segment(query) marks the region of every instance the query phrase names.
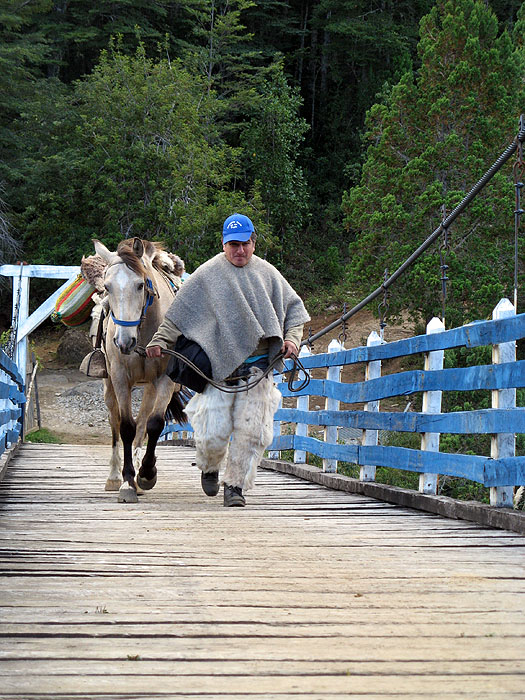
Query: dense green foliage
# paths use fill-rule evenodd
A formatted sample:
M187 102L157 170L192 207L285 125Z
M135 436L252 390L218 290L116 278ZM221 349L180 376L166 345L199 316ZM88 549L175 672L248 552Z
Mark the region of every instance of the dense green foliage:
M443 203L449 210L513 137L523 104L523 30L525 5L515 0L437 0L188 0L178 4L168 0L0 0L0 245L2 260L18 255L12 236L15 230L25 258L31 262L76 263L96 236L112 246L124 235L160 239L184 258L190 270L218 249L221 220L234 209L242 209L254 219L260 235L258 251L275 261L301 292L346 285L349 294L361 294L378 285L385 267L393 267L418 245L437 223ZM467 316L483 314L507 289L512 258L509 213L512 202L508 167L454 230L447 262L450 266L449 325ZM439 312L439 263L434 252L420 261L406 281L398 287L390 308L408 308L425 318Z
M366 139L370 143L360 185L345 193L346 226L356 235L351 246L352 272L364 292L370 291L369 280L378 280L386 267L392 273L439 224L441 204L450 212L512 139L516 118L525 103L523 78L524 60L522 48L514 46L508 32L499 33L497 18L484 2L477 0L439 1L421 23L421 37L418 47L422 67L415 73L407 71L381 103L374 105L368 113ZM496 176L450 229L446 259L449 277L446 316L450 326L488 314L503 295L512 295L513 273L513 187L510 167ZM440 312L440 260L436 246L420 258L396 286L390 309L400 312L409 309L414 317L427 320Z
M251 206L231 184L237 168L237 151L211 135L210 116L214 110L214 97L206 92L199 80L189 74L178 62L148 59L141 46L133 57L114 50L103 54L97 67L86 80L76 82L72 91L63 94L50 130L48 120L42 120L42 103L24 119L33 133L39 131L38 143L27 162L27 176L19 194L34 204L25 208L23 216L27 246L34 251L35 262L45 262L51 250L54 261L65 263L74 255L78 260L91 237L99 237L114 248L122 238L132 235L164 241L192 266L200 264L216 251L221 222L233 208L247 209ZM67 150L62 140L67 134ZM265 227L261 222L263 244ZM52 106L43 106L48 114Z

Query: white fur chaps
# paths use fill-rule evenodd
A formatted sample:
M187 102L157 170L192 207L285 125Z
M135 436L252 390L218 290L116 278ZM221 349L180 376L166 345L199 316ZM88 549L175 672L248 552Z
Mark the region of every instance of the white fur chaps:
M273 418L282 396L270 377L266 377L256 386L246 392L234 393L224 393L209 384L201 394L195 394L185 407L185 411L194 431L196 447L196 464L204 472L224 470L222 481L232 486L241 487L244 491L253 487L256 471L264 451L273 439ZM253 368L249 379L253 379L262 374L261 370Z

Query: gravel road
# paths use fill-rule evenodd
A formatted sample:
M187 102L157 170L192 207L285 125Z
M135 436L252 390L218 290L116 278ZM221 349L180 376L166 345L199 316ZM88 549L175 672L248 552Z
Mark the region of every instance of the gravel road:
M91 379L74 369L51 370L45 369L38 373L37 380L42 426L56 434L64 442L71 444L111 444L111 431L109 426L107 410L103 398L103 382L99 379ZM139 410L142 390L139 386L133 390L132 402L134 414Z

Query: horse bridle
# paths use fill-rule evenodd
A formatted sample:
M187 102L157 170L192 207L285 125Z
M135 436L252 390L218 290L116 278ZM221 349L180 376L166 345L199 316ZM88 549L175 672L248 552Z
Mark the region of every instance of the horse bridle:
M145 299L140 318L135 321L124 321L115 317L111 308L110 309L110 316L113 322L117 325L127 327L138 327L145 317L147 309L151 306L155 297L158 296L151 279L148 276L145 281ZM120 261L108 266L109 267L116 264L121 264Z

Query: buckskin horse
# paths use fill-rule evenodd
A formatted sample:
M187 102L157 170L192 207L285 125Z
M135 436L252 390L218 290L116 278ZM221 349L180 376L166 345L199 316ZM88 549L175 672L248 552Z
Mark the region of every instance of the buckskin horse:
M165 424L165 416L169 415L179 422L184 422L183 403L180 388L165 373L168 358L150 359L135 352L137 346L146 346L158 327L178 288L183 268L182 261L164 251L160 244L135 238L121 241L114 253L99 241L94 239L95 252L105 263L102 267L102 276L95 285L105 294L102 301L108 316L105 321L105 352L108 377L104 381L104 399L108 410L112 436L112 452L106 490L119 491L118 502L137 503L137 487L145 491L153 488L157 479L155 448ZM133 418L131 396L134 385L144 385L144 392L137 418ZM180 275L173 274L173 258L180 262ZM147 447L140 463L141 446L147 432ZM119 455L119 435L123 444L123 466ZM86 264L87 258L82 261L82 269Z

